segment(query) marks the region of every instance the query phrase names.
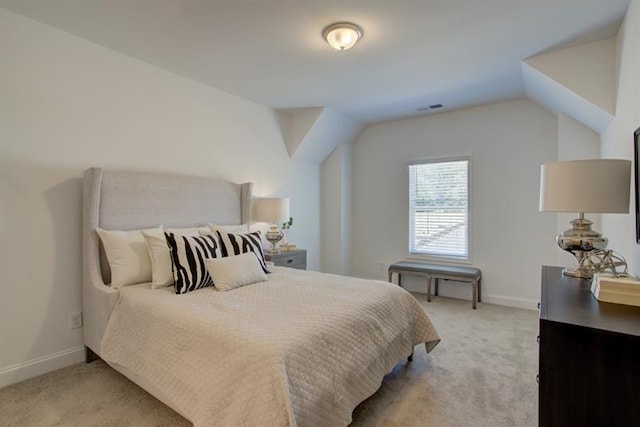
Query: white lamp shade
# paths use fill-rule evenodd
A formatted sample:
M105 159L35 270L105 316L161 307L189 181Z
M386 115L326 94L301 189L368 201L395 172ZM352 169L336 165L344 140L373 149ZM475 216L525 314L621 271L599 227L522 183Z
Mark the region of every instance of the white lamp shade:
M629 213L631 160L605 159L584 160L545 163L541 167L540 194L539 210L554 212L598 213Z
M258 222L280 223L288 220L290 216L290 202L289 198L260 198L256 200L256 218Z

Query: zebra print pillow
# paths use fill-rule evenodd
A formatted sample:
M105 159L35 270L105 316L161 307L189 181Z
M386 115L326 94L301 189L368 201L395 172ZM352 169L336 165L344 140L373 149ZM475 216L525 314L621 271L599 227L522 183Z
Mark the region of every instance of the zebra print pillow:
M252 251L257 258L263 271L266 273L270 273L267 268L261 243L260 231L242 234L228 233L220 229L216 229L213 234L217 239L220 245L220 255L223 257L238 255Z
M217 258L221 256L220 245L217 239L214 235L192 236L177 234L169 232L165 232L167 243L170 249L173 268L173 274L175 282L175 294L182 294L213 285L213 282L206 268L204 260L211 258Z

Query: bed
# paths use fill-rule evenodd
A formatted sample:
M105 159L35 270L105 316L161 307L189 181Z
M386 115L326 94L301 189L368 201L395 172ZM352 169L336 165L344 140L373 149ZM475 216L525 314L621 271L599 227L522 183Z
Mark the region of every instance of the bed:
M215 179L165 173L111 171L92 168L85 171L83 197L83 292L84 338L88 359L98 356L111 366L198 426L260 425L279 426L335 426L349 424L354 407L378 390L384 376L399 362L413 354L414 346L422 343L429 353L441 339L421 306L408 292L390 283L270 266L266 281L223 292L210 287L179 295L170 287L152 289L148 282L116 289L108 285L109 267L96 230L137 230L163 225L167 227L197 227L211 222L230 225L251 223L251 184L236 184Z

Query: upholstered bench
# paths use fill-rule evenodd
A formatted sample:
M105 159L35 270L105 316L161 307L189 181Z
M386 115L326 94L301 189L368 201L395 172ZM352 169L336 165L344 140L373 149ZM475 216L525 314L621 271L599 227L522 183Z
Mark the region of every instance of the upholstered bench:
M402 274L424 277L427 279L427 300L431 302L432 286L432 282L435 282L435 296L438 296L438 280L440 279L471 283L472 287L472 307L476 310L476 302L481 302L481 273L480 269L472 267L434 264L415 262L402 261L391 264L388 269L389 282L392 282L392 276L395 272L398 277L398 285L402 287Z

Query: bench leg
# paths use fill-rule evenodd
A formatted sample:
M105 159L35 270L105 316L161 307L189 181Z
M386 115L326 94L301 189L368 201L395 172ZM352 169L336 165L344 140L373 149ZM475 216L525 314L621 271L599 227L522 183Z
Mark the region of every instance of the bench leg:
M479 278L477 282L478 284L478 302L481 302L481 278Z
M434 294L436 296L440 295L439 294L439 279L437 278L433 278L435 291Z
M389 282L393 283L392 278L393 272L389 271L388 274L388 282Z
M478 281L476 280L474 280L472 284L472 306L475 311L476 308L476 302L478 298Z
M430 302L431 302L431 277L427 276L426 278L427 286L427 301Z
M398 272L397 274L398 278L398 286L402 287L402 274Z

